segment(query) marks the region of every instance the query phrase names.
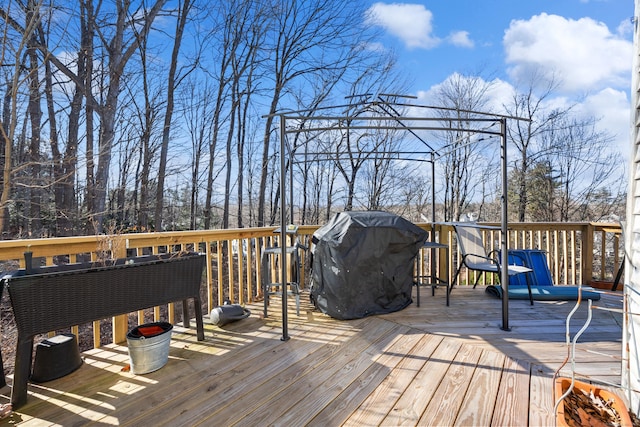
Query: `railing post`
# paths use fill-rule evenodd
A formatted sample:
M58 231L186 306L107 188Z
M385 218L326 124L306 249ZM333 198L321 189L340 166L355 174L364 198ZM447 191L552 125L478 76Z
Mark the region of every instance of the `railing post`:
M594 238L595 227L593 223L588 223L582 227L581 240L582 244L581 253L581 282L586 285L590 285L592 281L593 271L593 260Z
M113 338L113 343L117 344L125 342L128 331L128 314L116 316L112 318ZM113 243L112 249L114 259L122 258L126 258L127 252L127 247L124 237L121 235L114 235L110 237Z
M218 305L223 305L224 301L224 276L223 249L224 245L223 245L222 241L216 241L216 250L217 272L217 281Z
M440 280L446 283L451 284L452 276L451 269L456 267L452 260L452 251L450 250L445 251L439 250L438 255L439 276ZM433 229L436 229L438 233L438 242L446 245L450 247L449 236L449 230L444 228L442 225L438 225ZM442 266L446 266L448 268L442 268ZM445 258L449 257L449 259Z
M213 263L213 257L211 248L212 242L208 240L205 240L206 266L207 305L209 314L215 305L215 303L213 300L213 273L212 267ZM215 244L215 242L212 243Z

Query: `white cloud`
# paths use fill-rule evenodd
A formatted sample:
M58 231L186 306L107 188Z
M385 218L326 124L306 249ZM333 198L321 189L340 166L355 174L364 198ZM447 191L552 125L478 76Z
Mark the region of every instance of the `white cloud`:
M422 5L398 3L391 4L375 3L368 10L366 16L366 23L370 25L377 25L383 28L391 34L401 39L408 48L432 48L440 44L441 40L433 35L432 18L433 14Z
M469 31L453 31L444 40L433 33L433 13L420 4L398 3L387 4L377 1L366 11L365 24L381 27L390 34L398 38L409 48L431 49L445 42L458 47L473 48L475 43L469 36Z
M610 88L606 88L579 100L573 99L563 95L547 98L543 104L544 111L560 110L562 111L570 109L573 115L578 118L593 118L597 120L596 128L612 136L612 149L621 152L626 159L630 152L630 103L627 93L623 90L618 90ZM515 89L512 85L499 79L493 79L486 95L489 99L488 106L490 111L505 113L504 107L513 104L513 96Z
M594 117L599 120L596 127L607 132L614 138L613 147L622 153L624 158L628 159L630 155L632 145L630 141L631 124L630 109L630 101L625 91L608 88L587 97L583 102L576 106L576 113L585 117Z
M630 130L629 126L630 120L630 103L627 93L623 90L618 90L610 88L605 88L579 101L561 95L545 100L543 107L545 111L550 111L555 109L564 110L570 109L578 117L588 118L592 117L598 120L597 129L606 132L613 137L612 148L628 158L630 151ZM505 114L505 107L512 104L515 89L510 83L500 79L495 79L490 82L486 95L488 99L485 111ZM447 82L445 81L437 84L425 91L419 91L417 103L425 105L439 105L437 94L441 86Z
M492 113L504 113L504 105L508 105L512 100L514 91L514 87L509 83L503 80L497 78L486 82L482 77L467 77L454 73L448 77L443 81L432 86L427 91L418 91L416 95L418 99L417 103L425 105L440 105L441 103L438 95L441 91L443 86L450 85L450 80L469 79L477 79L476 87L484 87L486 84L487 90L484 96L488 99L486 105L481 109L485 112Z
M472 48L474 47L474 43L469 37L469 33L466 31L457 31L450 34L447 40L452 44L459 47Z
M634 25L633 18L629 19L626 19L621 22L618 26L616 31L619 37L632 39L634 30Z
M549 77L553 73L562 79L561 83L563 90L584 92L609 86L618 87L628 85L628 77L631 71L632 43L610 32L607 26L590 18L574 20L555 15L548 15L543 13L528 20L514 20L506 31L503 40L506 56L506 62L511 65L508 71L511 78L515 80L524 79L533 72L545 72Z
M514 88L510 83L500 79L494 79L491 83L487 91L486 95L489 99L488 104L488 109L493 112L504 113L504 106L510 104L513 98Z

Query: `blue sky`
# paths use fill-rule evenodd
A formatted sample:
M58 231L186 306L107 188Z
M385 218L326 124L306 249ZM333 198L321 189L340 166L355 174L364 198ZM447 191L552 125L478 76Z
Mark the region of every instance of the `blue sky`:
M503 95L520 82L527 71L536 68L561 77L559 88L552 102L556 105L576 105L576 111L600 118L600 127L615 135L617 148L625 155L629 154L630 91L631 81L634 2L630 0L417 0L404 2L371 2L366 24L377 26L383 33L381 48L394 50L398 56L398 65L409 77L412 82L411 93L427 101L430 91L453 73L478 74L496 83Z

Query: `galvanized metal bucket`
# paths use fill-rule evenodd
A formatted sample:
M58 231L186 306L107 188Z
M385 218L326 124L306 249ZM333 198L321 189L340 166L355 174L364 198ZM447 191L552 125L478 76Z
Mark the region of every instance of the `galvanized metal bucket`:
M173 325L167 322L155 322L141 325L131 330L127 335L127 341L129 353L131 372L135 374L143 374L152 372L158 370L168 362L168 358L171 336Z

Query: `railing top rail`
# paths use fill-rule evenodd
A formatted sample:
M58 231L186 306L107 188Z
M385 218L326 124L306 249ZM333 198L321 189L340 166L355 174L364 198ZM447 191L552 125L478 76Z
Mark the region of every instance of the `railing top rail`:
M254 228L238 228L219 230L195 230L120 234L28 239L6 240L0 242L0 260L14 260L23 258L24 252L31 251L34 257L42 257L96 252L106 242L114 242L125 248L137 248L155 246L167 246L180 244L212 242L239 239L248 239L272 236L277 226ZM574 222L560 223L561 222L541 223L510 223L508 227L512 230L536 231L541 230L580 230L590 226L596 231L619 234L621 230L620 225L615 223ZM303 225L298 228L298 235L311 235L318 229L319 225ZM416 224L424 229L430 229L431 224L427 222ZM491 225L496 223L483 222L483 224Z

